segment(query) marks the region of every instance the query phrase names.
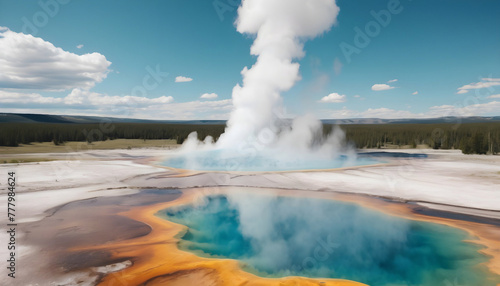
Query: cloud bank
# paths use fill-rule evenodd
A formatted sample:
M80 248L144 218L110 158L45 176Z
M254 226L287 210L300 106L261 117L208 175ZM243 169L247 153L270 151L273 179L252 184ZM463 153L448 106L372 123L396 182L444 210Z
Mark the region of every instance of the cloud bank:
M475 83L471 83L458 88L457 90L457 94L464 94L470 91L471 90L475 89L490 88L494 86L499 86L500 84L500 78L482 78L481 81Z
M163 96L152 98L133 96L128 95L124 96L113 96L89 91L82 89L73 89L70 93L62 97L43 96L37 93L25 93L5 91L0 90L0 112L25 113L33 113L32 105L38 106L36 112L47 114L58 114L81 115L104 116L161 120L170 119L182 120L195 119L227 119L232 108L232 101L228 99L215 101L205 101L175 102L173 96Z
M500 101L492 101L485 103L479 103L466 106L445 105L433 106L423 112L417 113L406 110L398 110L390 108L372 108L362 111L351 110L345 107L338 110L328 110L322 112L323 118L328 119L368 118L392 119L413 118L436 118L450 116L458 117L477 116L497 115L500 108Z
M79 55L65 51L42 39L29 35L14 32L4 27L0 27L0 88L17 89L31 89L55 91L69 90L75 88L89 89L106 78L111 64L104 55L97 53Z

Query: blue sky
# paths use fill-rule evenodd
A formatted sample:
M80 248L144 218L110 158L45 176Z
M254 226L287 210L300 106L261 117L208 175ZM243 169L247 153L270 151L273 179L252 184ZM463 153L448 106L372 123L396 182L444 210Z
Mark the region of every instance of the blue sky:
M256 58L249 53L253 38L237 33L233 23L238 13L233 0L110 1L80 0L0 1L0 59L7 63L0 64L0 112L100 115L158 119L226 119L232 107L231 100L232 87L241 82L241 70L252 65ZM306 56L298 60L302 79L293 88L282 94L285 107L289 116L312 113L321 118L381 117L385 118L490 115L500 115L500 2L492 0L478 1L419 1L401 0L392 13L388 7L393 0L341 0L336 2L340 9L337 24L327 33L305 43ZM390 14L390 20L380 24L372 14ZM370 42L356 45L356 38L362 37L358 31L364 34ZM184 82L175 82L179 76L193 80ZM354 52L347 56L346 49ZM35 37L26 37L23 32Z

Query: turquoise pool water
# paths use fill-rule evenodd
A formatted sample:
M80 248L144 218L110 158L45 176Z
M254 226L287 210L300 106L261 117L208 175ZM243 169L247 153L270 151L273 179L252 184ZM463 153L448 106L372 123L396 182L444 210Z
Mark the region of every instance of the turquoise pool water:
M350 166L357 166L377 164L384 161L367 156L361 157L351 158L347 156L338 156L334 158L330 158L318 156L281 156L278 154L273 154L268 152L250 153L247 154L229 150L213 150L209 151L196 151L189 154L185 154L173 156L164 161L161 165L181 169L186 169L202 171L280 171L332 169Z
M389 215L350 203L326 200L285 197L274 197L262 194L240 193L234 195L207 197L206 201L196 206L189 206L161 211L158 215L170 220L187 226L188 230L183 236L180 244L181 248L203 256L238 259L245 270L264 277L280 277L294 275L307 277L348 279L368 284L386 286L405 285L434 286L438 285L453 286L465 285L492 286L500 282L499 277L489 273L484 266L479 266L488 259L477 252L481 247L463 241L470 238L466 232L437 224L413 221Z

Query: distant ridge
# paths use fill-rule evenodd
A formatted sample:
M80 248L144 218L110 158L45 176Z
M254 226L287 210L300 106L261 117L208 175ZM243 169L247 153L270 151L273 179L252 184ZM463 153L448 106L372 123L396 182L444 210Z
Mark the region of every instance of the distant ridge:
M166 123L189 124L209 124L222 125L227 122L224 120L149 120L141 119L119 118L108 117L88 116L57 115L35 114L4 113L3 113L0 113L0 123L55 123L78 124L100 123L104 121L115 123Z
M26 123L63 123L73 123L72 121L65 119L61 116L55 115L33 114L16 114L2 113L0 116L0 122Z
M450 123L475 123L496 122L500 122L500 116L496 116L482 117L478 116L466 117L454 117L451 116L447 117L418 119L390 119L368 118L342 119L330 119L322 120L323 123L330 124L427 124Z
M226 124L226 120L150 120L140 119L118 118L109 117L87 116L56 115L38 114L2 113L1 113L0 114L0 123L50 123L73 124L99 123L103 121L117 123L159 123L182 124L205 125L222 125ZM472 123L495 122L500 122L500 116L492 116L486 117L474 116L472 117L447 117L419 119L390 119L368 118L340 119L326 119L321 121L326 124L425 124L448 123Z

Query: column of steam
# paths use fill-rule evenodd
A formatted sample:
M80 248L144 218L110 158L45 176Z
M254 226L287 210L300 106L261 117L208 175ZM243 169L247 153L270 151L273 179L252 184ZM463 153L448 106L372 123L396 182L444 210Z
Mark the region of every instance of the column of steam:
M289 90L300 78L299 71L299 64L292 61L304 56L303 44L305 40L311 39L328 30L335 23L339 10L334 0L243 0L238 10L238 17L235 24L239 33L256 36L250 54L258 56L256 63L249 70L246 66L242 71L243 81L242 87L238 84L234 87L232 96L234 109L230 116L225 133L220 138L217 144L218 148L230 148L256 137L260 131L274 123L275 117L275 111L281 107L281 92Z

